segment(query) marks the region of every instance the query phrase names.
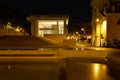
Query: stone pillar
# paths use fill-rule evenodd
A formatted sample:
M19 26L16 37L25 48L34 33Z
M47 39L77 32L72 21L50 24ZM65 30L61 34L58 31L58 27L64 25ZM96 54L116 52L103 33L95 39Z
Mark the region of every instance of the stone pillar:
M67 35L68 33L67 27L66 20L64 20L64 34Z
M31 22L31 36L37 36L38 34L38 22L34 20L32 21Z

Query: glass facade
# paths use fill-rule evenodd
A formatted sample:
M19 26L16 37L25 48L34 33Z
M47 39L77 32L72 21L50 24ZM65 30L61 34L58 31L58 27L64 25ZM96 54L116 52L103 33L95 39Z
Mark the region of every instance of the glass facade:
M44 34L64 34L64 20L38 20L38 36L44 36Z

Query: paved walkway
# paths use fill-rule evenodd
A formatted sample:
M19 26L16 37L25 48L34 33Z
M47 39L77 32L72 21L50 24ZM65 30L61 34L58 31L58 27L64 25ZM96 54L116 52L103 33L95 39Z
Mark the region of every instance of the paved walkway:
M27 79L32 80L36 78L38 79L51 80L51 77L53 78L52 80L118 80L113 78L112 77L108 72L108 68L106 64L100 64L105 61L106 54L107 54L113 49L94 47L89 47L78 50L66 50L62 49L56 50L34 50L1 50L0 53L0 63L1 69L6 69L6 71L4 75L3 73L0 77L1 80L6 80L6 76L8 80L8 78L10 78L14 80L18 78L22 78L20 79L25 80ZM24 74L22 74L22 73L24 69ZM29 78L29 76L32 76L32 78ZM14 75L18 77L13 77ZM43 76L38 76L41 75ZM31 64L32 63L34 64ZM9 73L10 72L12 73Z
M39 59L58 59L56 58L60 59L61 57L61 59L73 57L74 59L74 57L85 58L95 58L102 59L106 58L107 54L109 54L110 51L114 51L114 50L106 48L100 48L90 47L88 48L83 48L80 50L66 50L62 49L54 50L43 50L45 49L41 50L0 50L0 59L7 58L13 58L18 59L16 58L21 59L19 58L24 59L29 59L31 58L36 60Z

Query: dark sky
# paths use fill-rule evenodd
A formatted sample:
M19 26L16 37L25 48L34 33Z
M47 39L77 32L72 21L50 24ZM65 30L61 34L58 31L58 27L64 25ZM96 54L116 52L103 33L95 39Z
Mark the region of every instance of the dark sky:
M22 10L27 14L49 14L47 15L52 14L60 14L58 15L63 14L70 15L70 18L73 23L75 22L79 22L83 21L87 19L91 19L91 12L90 1L92 0L0 0L8 4L12 7L16 9L17 8L21 9Z

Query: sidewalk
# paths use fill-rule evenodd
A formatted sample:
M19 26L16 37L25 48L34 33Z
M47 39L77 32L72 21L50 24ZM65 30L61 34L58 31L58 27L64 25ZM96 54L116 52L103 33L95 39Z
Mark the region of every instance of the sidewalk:
M78 48L91 47L92 47L91 43L83 43L77 42L76 45Z

